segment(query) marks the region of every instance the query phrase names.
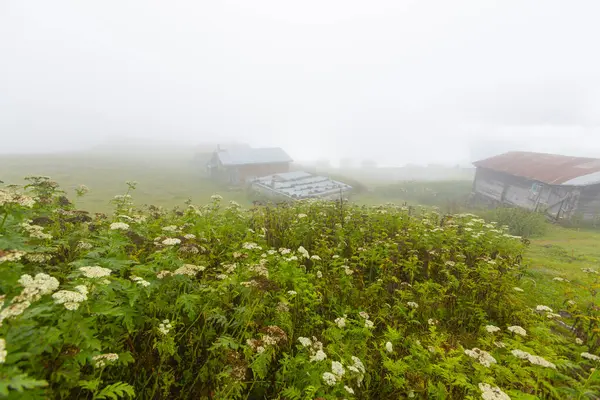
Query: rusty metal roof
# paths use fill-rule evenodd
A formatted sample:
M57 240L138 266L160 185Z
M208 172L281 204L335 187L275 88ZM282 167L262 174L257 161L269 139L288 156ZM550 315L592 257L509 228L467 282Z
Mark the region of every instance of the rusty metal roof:
M577 157L529 152L521 152L516 151L506 153L472 163L479 168L484 168L549 184L553 184L584 185L593 183L594 180L587 181L586 179L575 179L600 172L600 159L593 158Z

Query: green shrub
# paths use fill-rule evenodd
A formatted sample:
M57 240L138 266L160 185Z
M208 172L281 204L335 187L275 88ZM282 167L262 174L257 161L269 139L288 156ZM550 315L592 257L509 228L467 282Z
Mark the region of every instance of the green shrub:
M0 396L16 399L113 399L122 398L159 399L396 399L400 398L443 399L492 398L496 385L513 398L589 398L600 389L600 374L593 358L580 356L581 350L597 351L598 344L594 337L577 346L557 329L556 315L546 308L531 312L516 287L523 270L524 242L472 215L447 216L398 206L362 207L336 202L301 202L243 210L237 203L222 204L222 198L214 195L210 204L169 211L156 207L136 208L128 194L114 198L114 215L90 215L75 208L48 178L34 178L24 195L8 187L0 193Z
M494 221L504 226L508 227L510 234L525 237L534 237L543 235L547 231L548 223L544 214L527 210L521 208L501 207L481 214L489 221Z

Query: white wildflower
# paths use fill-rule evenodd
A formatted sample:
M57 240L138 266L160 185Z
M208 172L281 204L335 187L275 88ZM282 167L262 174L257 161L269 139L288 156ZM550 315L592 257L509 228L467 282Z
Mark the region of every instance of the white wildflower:
M345 272L346 275L352 275L354 272L351 268L345 265L342 265L341 268L343 268Z
M297 261L298 259L298 257L294 255L291 256L287 258L286 257L286 261Z
M513 287L513 290L519 292L524 292L524 290L522 288L518 287Z
M277 253L277 250L271 249L267 251L268 256L269 255L273 255Z
M291 253L291 250L286 248L280 248L279 251L281 254L282 255L286 255Z
M90 278L102 278L106 277L110 275L112 271L110 269L101 267L99 266L87 266L85 267L80 267L79 269L83 274L85 277Z
M407 305L412 308L415 309L416 309L420 306L415 302L407 302Z
M350 387L346 385L345 384L344 389L350 394L355 394L354 390Z
M181 243L181 240L178 238L167 238L162 241L163 246L164 245L169 246L176 245Z
M495 333L501 330L499 327L492 325L486 325L485 328L488 333Z
M323 379L326 384L330 386L334 386L336 384L337 380L335 375L329 372L324 372L322 376Z
M390 341L386 342L385 347L387 352L389 353L393 353L393 345Z
M107 365L105 364L117 361L119 358L118 354L113 353L109 353L107 354L103 354L92 357L92 359L96 368L101 368Z
M185 239L192 240L196 238L196 235L189 233L190 234L186 234L183 236Z
M300 219L306 218L307 216L307 214L301 213L296 216Z
M207 268L203 266L199 266L191 264L185 264L181 267L180 267L174 271L173 270L173 275L180 275L195 276L200 272L204 271Z
M80 285L75 287L75 291L62 290L57 292L52 295L52 297L55 301L55 304L62 304L68 310L77 310L80 304L81 303L87 300L87 295L88 291L86 286Z
M594 361L600 361L600 357L596 355L590 353L584 352L582 352L581 355L581 357Z
M506 346L507 345L503 342L499 341L495 341L494 344L496 347L501 348L505 348Z
M128 224L123 222L115 222L110 225L110 229L113 230L127 230L130 228Z
M599 273L595 270L591 268L582 268L582 271L586 273L592 274L596 274Z
M582 344L584 343L582 339L578 338L575 339L576 344L580 345L584 345Z
M265 349L266 348L262 346L258 346L256 349L257 353L262 354L260 353L264 353Z
M546 315L548 319L552 319L561 318L563 317L559 314L555 313L547 313Z
M341 256L337 255L334 255L333 254L332 259L337 259Z
M563 282L567 281L567 280L561 277L555 277L554 276L553 281Z
M345 374L345 370L342 363L341 362L333 361L332 362L332 368L331 366L332 371L336 376L336 377L340 378Z
M54 257L50 254L40 253L29 253L25 255L25 259L30 262L35 263L44 263L49 261Z
M435 325L439 322L435 319L431 318L428 319L428 324L431 325Z
M180 229L176 226L174 225L170 225L162 228L162 231L169 232L178 232L179 230Z
M310 256L307 250L302 246L301 245L298 249L298 252L304 257L308 259Z
M366 371L366 370L363 363L362 362L358 357L353 356L351 357L354 363L354 367L357 368L360 372L364 374Z
M498 387L492 386L486 383L479 383L479 388L482 392L482 398L485 400L510 400L510 397Z
M223 199L223 197L221 195L217 194L213 194L211 197L211 200L219 202L218 201L224 200Z
M33 302L39 300L44 295L54 292L59 286L59 280L44 273L40 273L33 277L27 274L22 275L18 281L23 287L21 293L12 300L13 303L22 302Z
M537 311L544 311L552 313L554 311L551 308L544 305L537 305L536 308Z
M568 300L567 303L568 304L572 306L575 306L576 304L576 302L572 300Z
M489 353L483 350L476 348L471 349L467 349L463 352L470 357L475 359L481 364L489 368L493 364L497 362L495 358Z
M0 264L4 262L10 262L19 261L26 253L22 251L13 250L9 250L8 252L3 253L0 257Z
M374 327L374 323L370 320L366 319L368 320L365 320L365 326L364 324L365 328L366 328L370 329Z
M168 276L170 276L172 275L171 271L166 270L162 270L157 273L157 278L159 279L163 279Z
M310 357L310 361L313 362L317 361L321 361L327 358L327 357L326 353L322 350L318 350L314 355Z
M171 325L169 320L168 319L164 319L161 324L160 323L158 329L163 335L167 335L170 331L172 329L172 325Z
M556 369L556 366L552 363L539 356L531 355L530 353L517 349L510 351L514 356L520 359L528 360L532 364L541 366L549 368Z
M224 274L218 274L217 276L216 274L216 279L220 280L224 280L228 278L228 275Z
M140 277L132 275L131 277L130 275L130 280L131 280L141 286L146 287L150 286L150 282L147 281Z
M293 290L289 290L287 293L288 295L293 296L297 295L297 292Z
M363 318L364 319L369 319L369 314L363 311L361 311L360 313L359 311L359 316Z
M312 343L311 339L304 337L299 337L298 340L301 344L303 347L307 347L312 345Z
M320 256L316 255L313 255L309 258L312 260L319 261L321 260Z
M510 326L507 328L510 332L523 336L527 336L526 330L523 328L519 326Z
M82 251L89 250L93 248L93 245L89 243L83 241L79 241L76 247L76 250Z
M260 246L253 242L247 242L243 244L242 247L247 250L252 250L256 249L260 250L261 248Z
M335 322L339 328L344 328L346 326L346 322L345 318L340 317L335 319Z
M5 339L1 338L0 339L0 364L6 363L5 362L8 353L6 349L6 343Z
M321 271L317 271L316 275L317 277L317 278L321 279L323 275Z

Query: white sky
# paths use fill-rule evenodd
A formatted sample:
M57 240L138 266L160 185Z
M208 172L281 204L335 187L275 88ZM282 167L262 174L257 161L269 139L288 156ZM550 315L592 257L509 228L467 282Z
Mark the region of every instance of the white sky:
M180 143L214 142L234 139L258 146L283 146L295 159L352 157L376 159L382 164L467 162L482 155L518 149L600 157L600 54L598 50L600 2L594 0L452 0L370 0L228 0L199 1L117 0L92 1L0 0L0 153L67 150L85 147L123 136Z

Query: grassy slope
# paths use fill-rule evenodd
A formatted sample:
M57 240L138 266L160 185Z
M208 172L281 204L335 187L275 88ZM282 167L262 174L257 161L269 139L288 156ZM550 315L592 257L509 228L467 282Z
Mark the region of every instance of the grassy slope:
M578 284L585 275L581 268L596 268L600 259L600 232L589 230L578 230L552 226L544 236L533 240L528 251L528 258L530 265L527 276L523 279L522 288L526 290L526 294L532 303L543 304L560 308L559 299L564 299L563 295L569 289ZM590 297L590 293L585 289L576 292L572 298L577 299L585 299ZM553 277L560 277L570 280L571 284L553 281Z
M79 208L95 212L105 212L111 209L110 201L115 195L124 193L127 189L126 181L137 181L139 185L133 196L137 204L150 204L168 207L181 206L188 199L192 199L194 203L207 203L212 194L219 193L227 200L235 200L242 203L249 203L243 191L230 191L217 185L208 179L204 171L204 164L200 161L195 161L188 154L161 156L154 154L129 156L118 156L94 153L84 154L9 156L0 156L0 179L6 183L22 184L24 176L35 175L46 175L57 181L68 193L70 197L74 198L74 189L82 183L90 188L90 193L77 201Z

